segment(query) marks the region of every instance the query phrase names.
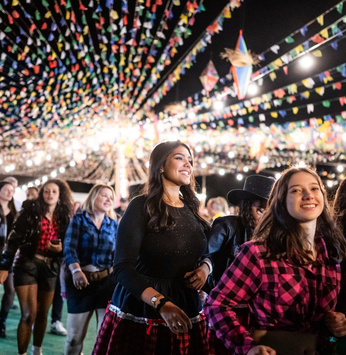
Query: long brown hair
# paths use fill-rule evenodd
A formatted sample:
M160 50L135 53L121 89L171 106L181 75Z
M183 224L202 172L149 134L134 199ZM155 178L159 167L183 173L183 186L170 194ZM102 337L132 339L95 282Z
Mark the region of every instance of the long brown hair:
M8 207L10 210L10 211L14 218L15 217L18 211L16 209L14 201L14 200L13 196L12 198L8 203ZM12 184L10 182L6 181L1 181L0 184L0 191L6 184L13 186ZM15 193L15 188L13 187L14 191Z
M158 230L164 230L175 223L174 217L170 214L167 206L163 200L163 186L162 175L160 171L165 164L168 157L174 150L180 146L185 147L192 158L192 154L190 148L185 144L178 140L176 141L165 141L155 146L151 154L150 158L149 179L143 191L146 195L145 209L149 216L149 229ZM181 186L180 191L183 201L191 210L199 222L204 231L210 230L208 224L198 215L199 205L199 201L195 193L195 179L192 171L191 177L189 185Z
M322 192L324 199L322 214L317 218L317 231L323 238L327 248L330 261L336 263L340 263L346 254L346 243L341 231L332 217L329 207L325 190L321 180L317 173L309 168L297 167L291 167L285 171L279 179L275 183L268 201L267 209L255 230L253 240L266 240L268 255L270 258L276 260L283 256L287 258L293 265L300 265L313 262L312 253L306 249L304 244L305 234L301 226L297 220L289 214L286 203L289 181L293 175L302 172L311 174L316 180Z
M252 209L252 205L256 200L255 198L253 199L242 199L239 204L239 213L238 215L242 223L246 230L247 234L247 240L251 239L257 224L257 223L253 215Z
M336 216L337 221L343 232L345 239L346 237L346 179L344 180L343 180L338 189L336 193L333 207L335 216Z

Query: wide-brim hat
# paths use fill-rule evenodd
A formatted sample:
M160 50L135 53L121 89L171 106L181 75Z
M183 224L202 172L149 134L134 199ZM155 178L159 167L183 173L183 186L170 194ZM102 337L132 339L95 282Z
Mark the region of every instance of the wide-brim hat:
M244 199L263 199L268 200L272 187L275 182L275 178L261 175L251 175L246 178L243 189L235 189L228 192L227 197L228 201L233 205L239 205L240 201Z

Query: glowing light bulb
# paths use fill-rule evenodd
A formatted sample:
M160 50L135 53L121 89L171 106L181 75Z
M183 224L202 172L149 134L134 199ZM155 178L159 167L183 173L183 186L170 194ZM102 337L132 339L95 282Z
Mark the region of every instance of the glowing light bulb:
M342 165L338 165L337 167L337 171L339 172L343 172L344 171L344 167Z
M219 175L223 176L224 174L225 176L225 170L224 169L220 169L219 171Z
M276 173L275 176L276 179L278 179L282 176L281 175L280 173Z
M229 159L230 158L234 158L235 155L234 152L230 151L228 154Z
M72 167L74 167L76 164L76 162L72 160L69 165Z
M241 174L237 174L236 178L237 178L238 181L241 181L243 179L243 175Z
M314 63L314 62L313 58L309 55L307 54L305 55L301 58L299 62L301 66L305 69L311 68Z
M251 95L255 95L258 91L258 86L254 83L250 83L252 84L249 84L247 91L248 94Z
M219 111L220 110L224 107L223 102L219 101L215 101L213 105L214 109Z
M60 167L59 170L60 173L64 173L65 172L65 168L64 167Z

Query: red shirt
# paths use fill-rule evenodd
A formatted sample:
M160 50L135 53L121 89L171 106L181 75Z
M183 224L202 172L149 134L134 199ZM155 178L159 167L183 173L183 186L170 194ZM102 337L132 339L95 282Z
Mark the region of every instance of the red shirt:
M54 239L58 239L58 225L56 221L54 219L52 223L45 217L41 217L41 238L38 247L37 251L39 252L43 252L44 253L48 251L47 248L49 241L53 240Z

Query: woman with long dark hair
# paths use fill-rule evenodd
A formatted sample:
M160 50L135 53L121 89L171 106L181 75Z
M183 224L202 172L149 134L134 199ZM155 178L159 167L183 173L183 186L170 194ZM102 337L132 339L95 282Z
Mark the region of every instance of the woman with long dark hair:
M62 244L72 211L72 205L71 190L65 182L55 179L46 182L41 188L37 200L27 200L23 205L23 209L18 216L13 225L12 230L9 235L7 244L2 254L0 262L0 284L4 283L8 275L8 271L11 267L14 259L13 269L14 273L14 284L21 310L21 317L17 332L18 354L26 354L30 340L33 326L33 340L32 355L42 355L41 348L46 327L48 311L53 299L57 272L57 257L62 254ZM14 258L19 248L19 253L15 260Z
M324 188L319 176L312 169L291 167L275 183L268 201L268 206L254 233L253 239L243 244L235 259L210 294L205 305L205 311L210 325L218 337L228 349L236 354L291 355L314 355L317 348L317 336L321 330L326 313L334 310L340 288L340 263L346 255L346 243L341 231L331 216ZM233 310L240 305L248 305L252 315L250 334L239 322Z
M1 255L9 234L11 230L14 219L17 213L13 197L15 190L13 186L10 182L2 181L0 184L0 255ZM6 336L6 320L9 312L14 300L15 292L13 284L13 273L11 268L9 274L4 284L4 292L1 303L0 318L0 337L5 338Z
M208 355L204 318L200 315L201 304L197 290L203 286L211 267L209 260L203 260L202 255L206 252L207 240L205 234L209 226L198 214L199 202L194 192L195 183L193 173L193 158L189 147L180 141L167 141L157 145L151 153L149 177L146 193L132 200L120 222L117 238L114 273L118 283L98 334L93 354L108 355L113 354L132 355L143 354L170 355L174 354L201 355Z
M208 250L213 262L213 271L208 280L209 291L217 284L225 270L231 265L240 246L245 242L251 239L255 228L258 222L264 213L269 195L275 180L274 178L260 175L252 175L246 178L243 189L232 189L227 195L227 199L232 205L239 206L239 214L236 216L226 216L217 218L213 223L211 231L208 238Z

